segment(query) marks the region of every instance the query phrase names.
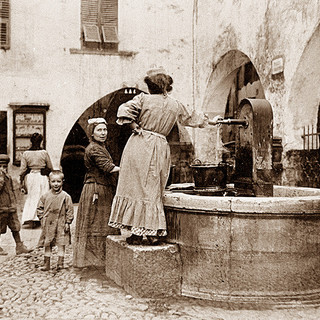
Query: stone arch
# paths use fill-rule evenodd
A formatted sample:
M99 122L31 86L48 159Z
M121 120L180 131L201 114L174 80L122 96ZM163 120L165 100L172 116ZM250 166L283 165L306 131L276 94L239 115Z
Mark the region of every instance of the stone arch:
M74 202L78 202L80 197L86 170L84 164L83 158L85 149L89 142L86 132L88 118L101 117L105 118L108 124L108 135L106 144L115 164L119 165L123 149L132 131L128 125L120 126L116 124L118 106L131 99L142 91L136 88L130 87L112 92L101 98L90 106L77 120L70 131L65 141L60 162L65 175L65 180L64 189L71 195ZM186 164L194 154L193 145L186 129L182 127L175 125L172 131L167 138L171 150L172 162L175 168L170 176L171 182L180 182L183 175L183 182L189 182L192 178L190 171ZM184 171L182 175L180 171Z
M253 81L250 80L244 85L248 87L241 97L247 98L264 97L264 92L257 72L249 57L239 50L231 50L223 55L213 67L211 74L209 78L204 97L202 109L212 113L219 114L224 113L231 87L232 87L241 68L245 68L248 64L252 64L253 68L250 69L250 72L254 71L257 76L252 78L260 83L257 85L253 85ZM246 70L243 70L244 78L246 77ZM246 78L241 81L246 82ZM256 87L260 91L256 92Z
M256 98L265 98L264 91L257 71L249 57L242 52L237 50L231 50L222 56L218 62L213 67L212 72L209 78L204 97L202 109L212 117L219 115L223 115L227 118L236 118L238 105L242 99L247 98L253 99ZM228 147L231 152L234 152L235 126L222 126L222 142ZM218 158L210 146L217 146L214 135L210 132L209 143L210 150L205 150L206 158Z
M142 91L136 88L130 88L121 89L108 94L98 100L89 107L77 120L70 131L65 141L60 161L63 170L65 174L65 182L64 189L71 195L74 202L78 202L80 197L86 170L83 161L84 151L89 142L86 131L88 118L101 117L105 118L108 123L108 136L106 145L115 163L119 165L120 160L124 146L131 133L131 130L128 125L120 126L116 124L116 116L118 108L121 104L131 99Z
M303 143L301 136L303 127L308 125L312 125L316 128L318 124L318 110L320 99L320 54L320 25L318 25L307 43L301 56L297 67L292 79L292 84L287 105L284 111L285 120L283 124L283 130L286 134L284 137L287 150L292 149L302 149Z

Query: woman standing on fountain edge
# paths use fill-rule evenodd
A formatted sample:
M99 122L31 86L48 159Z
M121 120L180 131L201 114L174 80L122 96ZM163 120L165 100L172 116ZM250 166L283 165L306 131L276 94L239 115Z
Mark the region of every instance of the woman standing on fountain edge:
M115 228L131 230L131 236L125 240L130 244L142 244L143 235L147 237L149 244L156 244L167 235L166 222L162 199L169 173L171 159L169 145L166 138L176 122L186 126L197 127L205 127L208 123L208 118L204 115L189 114L184 106L178 101L167 94L172 90L173 79L167 74L163 68L149 70L144 80L148 87L150 94L141 93L119 107L117 116L119 125L130 123L133 133L128 140L123 152L120 165L121 169L115 197L113 201L109 225Z

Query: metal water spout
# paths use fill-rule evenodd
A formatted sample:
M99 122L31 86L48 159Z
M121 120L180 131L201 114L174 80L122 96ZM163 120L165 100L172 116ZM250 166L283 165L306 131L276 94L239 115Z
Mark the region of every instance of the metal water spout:
M248 121L244 119L232 119L228 118L228 119L219 120L215 122L213 122L209 120L208 124L219 124L236 125L240 125L246 128L248 127Z
M217 122L223 125L235 125L239 126L236 136L236 141L234 185L235 189L249 196L273 196L272 169L272 151L273 129L273 117L272 108L269 102L264 99L244 99L240 102L238 115L238 119L225 119Z

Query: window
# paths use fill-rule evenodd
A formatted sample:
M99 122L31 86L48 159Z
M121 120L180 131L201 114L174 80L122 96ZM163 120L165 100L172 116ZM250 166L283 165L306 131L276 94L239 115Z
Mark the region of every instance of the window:
M10 38L9 34L10 30L10 18L9 20L10 12L9 8L10 10L9 0L0 0L0 48L3 49L9 49L10 45Z
M118 0L82 0L81 5L82 40L83 47L94 49L103 49L113 51L117 51L119 42L118 37Z

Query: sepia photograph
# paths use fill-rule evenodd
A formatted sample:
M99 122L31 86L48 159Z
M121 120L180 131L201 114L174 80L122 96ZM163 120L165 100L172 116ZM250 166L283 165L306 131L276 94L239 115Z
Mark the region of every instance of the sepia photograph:
M314 0L0 0L0 319L11 320L320 320L320 1Z

